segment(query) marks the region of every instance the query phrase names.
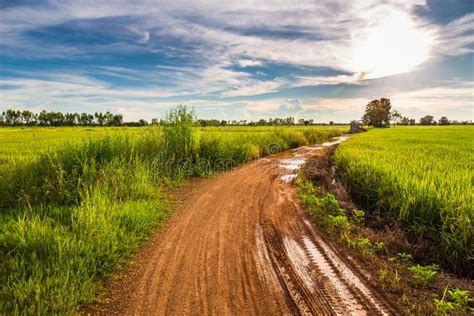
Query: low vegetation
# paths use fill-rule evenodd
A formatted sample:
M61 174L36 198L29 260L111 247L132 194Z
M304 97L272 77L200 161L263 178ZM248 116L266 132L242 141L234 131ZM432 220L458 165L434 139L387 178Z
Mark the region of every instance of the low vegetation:
M390 296L391 300L398 303L399 310L408 315L467 315L474 312L472 305L473 301L469 290L464 290L453 285L453 283L469 289L473 287L460 280L447 278L445 274L439 275L439 266L435 264L428 265L414 264L412 254L406 253L390 254L394 251L377 239L378 235L365 227L365 212L357 209L344 209L334 195L328 192L325 187L311 181L298 178L297 181L299 197L305 209L311 216L316 224L329 238L338 243L338 248L349 253L352 258L364 266L370 267L370 273L377 272L370 281L372 285L383 289L385 294Z
M2 210L0 218L0 313L30 313L35 314L64 313L76 310L80 305L92 302L101 282L122 266L133 251L155 228L162 224L171 211L162 187L175 185L190 175L206 176L273 152L309 143L319 143L342 133L348 127L292 127L288 128L268 127L219 127L202 129L196 125L194 117L186 108L179 107L171 112L165 125L157 128L116 130L104 128L88 131L84 129L1 129L0 133L9 135L1 138L2 146L0 166L0 206ZM70 139L71 132L76 136L89 134L94 135L85 141L77 140L59 145L56 136Z
M416 127L406 128L399 127L388 129L374 129L366 133L357 135L339 146L335 156L335 163L340 174L347 183L359 202L373 214L393 217L409 232L415 242L420 242L424 247L423 253L416 254L418 258L441 264L457 273L472 276L472 259L474 255L473 239L474 235L473 229L474 211L472 188L473 139L474 131L473 127Z

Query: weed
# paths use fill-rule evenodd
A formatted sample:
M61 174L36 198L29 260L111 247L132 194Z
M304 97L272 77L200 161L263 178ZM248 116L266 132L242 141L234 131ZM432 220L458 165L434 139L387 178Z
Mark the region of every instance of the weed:
M397 256L404 262L411 262L412 260L413 259L411 254L405 253L398 253Z
M432 265L424 266L419 265L413 266L412 266L408 268L412 273L411 280L413 284L425 286L429 284L436 276L439 266L435 264Z
M468 291L464 291L459 289L454 289L450 290L446 287L444 291L443 296L440 300L436 299L434 300L435 306L435 310L437 315L463 315L472 314L474 311L474 309L470 307L470 303L473 301Z
M379 277L379 281L384 289L387 282L389 273L389 271L385 269L380 269L378 273Z
M359 225L363 224L365 220L365 212L362 210L354 210L352 216L353 222Z

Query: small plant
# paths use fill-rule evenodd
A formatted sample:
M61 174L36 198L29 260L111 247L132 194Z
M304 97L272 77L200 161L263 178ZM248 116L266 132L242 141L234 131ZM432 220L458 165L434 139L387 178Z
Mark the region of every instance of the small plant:
M354 210L352 217L353 221L357 224L359 225L364 223L365 219L365 212L362 210Z
M346 216L342 215L335 216L329 215L327 215L327 216L323 218L322 223L324 227L327 231L329 234L333 234L337 231L338 231L343 235L345 234L350 227L350 224Z
M391 279L391 284L393 288L399 287L398 286L400 282L401 278L401 277L399 273L398 274L398 270L396 270L392 278Z
M397 255L400 259L401 260L405 262L410 262L412 259L412 255L407 253L398 253Z
M374 243L373 244L373 248L374 252L377 252L383 249L384 249L385 245L383 242L376 242Z
M431 282L435 277L439 268L439 266L435 264L431 265L425 266L418 265L409 267L408 269L412 272L411 281L416 285L420 285L425 286Z
M468 291L464 291L457 288L450 290L446 287L441 300L435 299L435 311L437 315L448 315L446 314L455 315L463 315L472 313L474 310L469 305L472 300Z
M412 313L413 304L410 299L406 294L403 294L400 299L401 303L407 307L407 314L411 315Z
M388 274L389 274L388 270L384 269L380 270L379 269L378 275L379 273L379 279L381 284L384 289L385 287L385 285L388 278Z
M345 211L341 208L340 209L339 203L333 194L327 193L324 197L320 198L319 203L320 208L326 212L327 213L334 216L345 215Z
M368 238L362 237L359 236L353 240L348 239L348 245L352 247L361 249L363 255L372 255L376 252L384 248L384 246L385 246L383 242L378 242L372 243Z

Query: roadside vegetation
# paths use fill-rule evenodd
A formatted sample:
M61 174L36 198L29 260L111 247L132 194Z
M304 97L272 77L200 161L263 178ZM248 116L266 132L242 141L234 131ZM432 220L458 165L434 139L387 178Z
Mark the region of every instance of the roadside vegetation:
M474 312L472 269L474 254L474 208L472 191L474 130L472 126L426 126L420 127L372 128L366 133L356 134L352 138L306 164L303 178L297 180L301 202L323 232L354 258L360 266L369 266L374 277L368 281L380 288L407 314L422 315L468 315ZM374 127L387 127L402 115L391 108L389 99L380 99L368 103L362 122ZM435 125L432 115L420 119L422 125ZM450 125L450 121L443 117L438 125Z
M94 301L94 295L104 280L124 265L132 252L156 228L162 224L171 211L163 188L177 185L190 175L207 176L222 170L226 170L255 158L305 144L323 142L344 132L348 127L232 127L199 128L194 114L184 107L179 107L171 111L164 126L144 129L113 130L104 128L96 130L85 141L82 135L89 134L83 129L74 130L64 129L54 130L55 135L69 139L72 133L80 139L60 144L56 137L47 137L44 130L0 129L0 133L9 136L1 138L2 145L0 167L0 258L0 313L30 313L35 314L72 312L80 306Z
M313 219L316 224L325 235L338 244L339 248L350 255L350 261L361 267L372 276L368 281L375 287L380 289L398 306L401 313L409 315L471 315L474 311L474 301L472 297L473 286L467 281L453 277L442 272L437 264L422 264L416 263L412 255L406 252L397 252L397 247L390 242L386 244L384 240L392 241L391 233L378 233L365 225L370 221L364 211L356 208L352 203L341 197L348 196L340 184L333 184L328 188L319 180L304 180L308 177L314 177L312 166L306 166L303 178L297 178L298 194L303 206Z

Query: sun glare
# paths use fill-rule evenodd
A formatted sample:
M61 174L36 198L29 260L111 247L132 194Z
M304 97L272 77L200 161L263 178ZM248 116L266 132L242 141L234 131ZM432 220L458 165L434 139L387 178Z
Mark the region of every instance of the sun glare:
M391 10L382 13L378 12L379 19L362 31L355 41L352 61L354 69L359 69L359 72L366 78L377 78L411 71L429 58L430 50L434 40L432 32L417 27L416 23L405 13Z

